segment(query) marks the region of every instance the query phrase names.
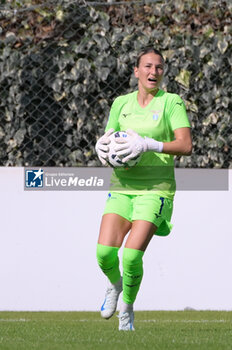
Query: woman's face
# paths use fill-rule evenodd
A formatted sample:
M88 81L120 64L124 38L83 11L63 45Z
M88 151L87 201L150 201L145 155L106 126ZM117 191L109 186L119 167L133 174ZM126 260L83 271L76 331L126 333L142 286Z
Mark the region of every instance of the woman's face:
M145 91L150 92L157 90L162 80L164 69L164 63L161 56L152 52L146 54L141 57L140 61L139 66L134 68L134 73L136 78L138 78L139 88L143 88Z

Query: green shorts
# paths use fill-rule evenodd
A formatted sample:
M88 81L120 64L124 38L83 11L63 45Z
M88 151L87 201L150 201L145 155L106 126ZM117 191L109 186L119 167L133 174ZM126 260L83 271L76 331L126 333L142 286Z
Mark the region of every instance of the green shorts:
M115 192L109 192L104 211L104 214L110 213L114 213L119 215L131 222L135 220L143 220L151 222L158 228L155 233L155 235L162 236L167 236L170 232L173 226L170 222L172 214L173 208L173 201L171 200L152 193L136 195L131 195Z

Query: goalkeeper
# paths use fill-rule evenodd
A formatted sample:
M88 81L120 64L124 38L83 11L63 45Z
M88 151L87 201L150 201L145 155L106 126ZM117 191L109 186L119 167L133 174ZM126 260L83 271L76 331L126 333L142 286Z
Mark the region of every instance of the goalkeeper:
M164 73L164 60L162 54L154 48L146 48L139 53L134 71L135 76L138 80L138 90L115 99L111 109L109 119L105 131L107 132L97 141L96 150L99 158L103 165L107 165L107 157L109 137L114 131L126 131L132 136L130 141L126 138L117 138L117 154L125 163L131 159L141 155L141 159L135 167L129 168L115 168L111 180L111 185L101 223L97 247L97 259L100 267L109 280L109 286L106 292L105 300L101 308L101 314L103 318L108 319L115 313L119 296L122 291L122 300L119 313L119 330L134 330L134 317L133 306L143 277L143 255L150 241L154 235L167 236L172 229L171 220L175 190L174 163L174 155L190 155L192 151L192 145L190 125L182 99L176 94L166 92L159 88ZM126 236L122 259L123 273L120 273L118 252L123 243Z

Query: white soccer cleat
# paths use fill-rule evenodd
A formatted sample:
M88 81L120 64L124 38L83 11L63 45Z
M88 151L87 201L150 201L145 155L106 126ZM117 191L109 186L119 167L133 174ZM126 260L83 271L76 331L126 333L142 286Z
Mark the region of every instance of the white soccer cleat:
M108 319L112 317L116 310L119 296L122 291L122 278L120 278L120 280L115 284L111 284L107 289L104 302L101 308L101 316L106 319Z
M118 316L119 320L119 331L134 331L134 314L133 310L129 310L131 311L121 312L120 312Z

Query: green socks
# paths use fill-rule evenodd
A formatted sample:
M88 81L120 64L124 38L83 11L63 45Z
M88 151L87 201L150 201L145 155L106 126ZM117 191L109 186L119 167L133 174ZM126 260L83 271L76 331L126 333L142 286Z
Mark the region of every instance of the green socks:
M142 280L143 274L143 256L144 252L136 249L124 248L123 253L123 302L127 304L133 304L136 298ZM117 283L120 279L119 261L118 256L119 247L113 247L97 244L97 260L99 265L103 272L108 278L112 284Z
M126 248L124 248L123 253L123 302L127 304L133 304L136 298L142 280L143 274L143 262L142 257L143 259L144 252L136 249Z
M103 272L108 278L112 284L114 284L119 281L121 276L119 268L119 264L118 253L119 247L114 247L97 244L97 260L100 267Z

